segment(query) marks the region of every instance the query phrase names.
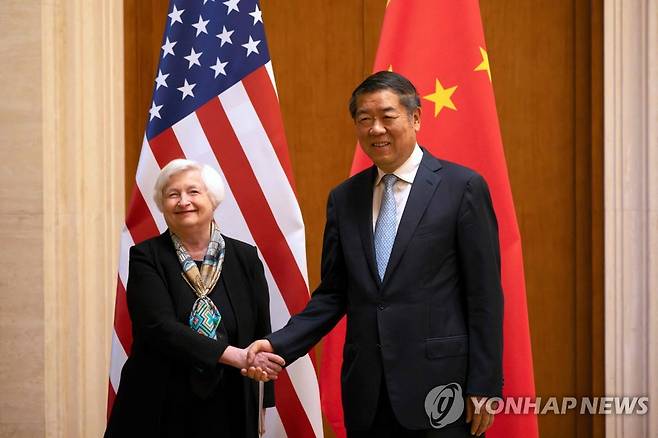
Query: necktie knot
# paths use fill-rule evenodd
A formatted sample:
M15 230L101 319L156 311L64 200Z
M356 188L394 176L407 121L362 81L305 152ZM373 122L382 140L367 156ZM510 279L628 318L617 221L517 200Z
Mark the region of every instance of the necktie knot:
M392 174L387 174L382 177L382 181L384 184L386 190L391 189L397 180L398 179L396 175Z

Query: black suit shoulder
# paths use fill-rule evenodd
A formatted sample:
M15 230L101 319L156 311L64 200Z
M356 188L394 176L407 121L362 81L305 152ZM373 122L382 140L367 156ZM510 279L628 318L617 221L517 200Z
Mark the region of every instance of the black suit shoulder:
M166 245L167 241L171 245L171 239L168 230L161 234L150 238L135 244L131 249L136 250L140 252L149 253Z
M440 159L442 160L436 159L440 164L441 168L440 172L442 177L444 176L449 178L453 178L457 181L461 182L466 183L473 180L479 180L483 178L478 172L468 167L446 160Z
M479 175L476 171L470 168L457 163L442 159L436 159L440 164L442 169L447 173L453 174L465 178L470 178Z
M136 268L138 272L142 272L144 266L149 266L157 272L163 281L167 282L166 269L180 265L168 230L166 230L161 234L137 243L129 249L130 271ZM137 268L132 266L135 260L139 260L141 268Z
M364 185L372 185L377 171L375 166L373 165L356 174L351 176L332 189L330 193L336 196L342 196L347 193L349 193L356 187L360 187Z
M245 256L250 258L257 257L257 251L256 247L248 243L222 234L224 240L227 247L231 247L237 252Z
M222 234L225 242L225 262L234 257L245 273L251 278L256 275L255 270L262 270L262 268L256 269L261 264L257 249L256 247L246 242L232 238ZM233 261L229 261L231 264Z

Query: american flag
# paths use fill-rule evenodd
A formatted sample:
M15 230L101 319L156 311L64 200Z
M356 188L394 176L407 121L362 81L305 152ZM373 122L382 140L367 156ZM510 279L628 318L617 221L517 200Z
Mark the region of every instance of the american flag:
M174 158L186 158L207 164L218 170L224 179L227 189L226 198L216 211L215 217L223 233L257 246L264 265L270 293L270 308L273 331L282 327L291 315L301 311L309 298L303 221L296 198L293 178L259 2L254 0L175 0L170 1L148 120L136 174L136 181L121 238L115 317L112 345L108 407L112 406L120 381L120 373L132 345L131 324L126 305L125 288L127 283L129 247L163 232L167 225L152 199L153 185L160 169ZM275 386L277 406L266 414L267 437L323 437L318 384L312 356L307 355L297 361L280 374Z

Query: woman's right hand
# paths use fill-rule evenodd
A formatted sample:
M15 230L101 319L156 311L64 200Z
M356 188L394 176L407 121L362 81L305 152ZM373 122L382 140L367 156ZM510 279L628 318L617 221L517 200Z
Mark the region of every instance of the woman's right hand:
M220 363L242 369L247 362L247 349L242 349L231 346L228 346L222 355L219 360Z
M273 353L273 351L269 341L260 339L254 342L247 348L247 364L241 370L242 375L246 376L252 379L260 381L276 380L279 373L285 365L285 360L281 357Z
M266 382L270 380L276 380L285 363L284 359L274 353L262 352L252 356L251 362L247 360L248 354L248 349L243 349L231 346L228 346L220 358L218 362L241 369L242 374L258 381L262 381Z

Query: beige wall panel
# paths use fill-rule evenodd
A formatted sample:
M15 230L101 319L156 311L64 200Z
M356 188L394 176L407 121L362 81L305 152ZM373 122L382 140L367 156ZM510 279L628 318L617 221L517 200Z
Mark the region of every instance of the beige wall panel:
M43 117L43 152L44 246L45 357L46 437L100 437L105 426L114 297L116 288L119 234L123 217L123 169L124 159L123 104L123 11L121 2L77 0L57 0L42 3Z
M0 423L0 437L23 438L21 437L30 438L41 437L45 435L44 428L44 422L38 423Z
M40 1L4 1L0 10L0 28L4 30L0 45L0 58L12 61L3 66L0 83L0 132L0 155L2 162L0 169L0 198L4 206L0 212L0 239L3 243L0 259L1 270L0 287L0 436L25 437L43 436L45 427L43 350L44 336L42 269L42 223L43 213L41 189L42 179L41 140Z

